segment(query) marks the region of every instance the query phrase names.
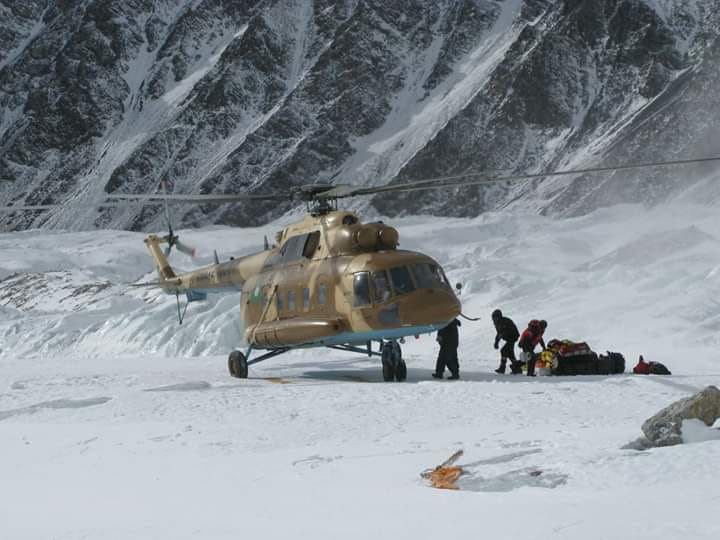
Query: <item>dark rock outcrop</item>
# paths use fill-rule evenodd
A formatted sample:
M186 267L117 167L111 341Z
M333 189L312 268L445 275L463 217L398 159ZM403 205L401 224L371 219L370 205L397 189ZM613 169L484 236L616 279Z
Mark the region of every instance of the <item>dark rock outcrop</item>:
M145 228L158 226L157 208L97 209L106 192L153 192L164 178L175 192L283 191L307 183L334 182L374 185L487 170L534 171L604 163L638 162L715 153L720 111L717 89L720 70L720 15L713 0L561 0L313 0L128 0L83 0L68 2L0 0L0 204L65 203L65 207L46 213L1 214L0 223L6 227L48 226L70 228L106 227ZM553 214L574 215L619 202L661 203L718 168L708 166L505 183L378 197L371 202L384 214L427 212L463 216L510 206ZM186 225L219 222L250 225L276 217L296 203L255 204L185 209L176 217Z

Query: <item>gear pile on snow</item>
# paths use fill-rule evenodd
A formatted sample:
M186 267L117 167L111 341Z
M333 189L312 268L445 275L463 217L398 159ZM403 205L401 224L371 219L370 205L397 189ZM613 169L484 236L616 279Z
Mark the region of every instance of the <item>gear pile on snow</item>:
M536 370L539 375L604 375L621 373L625 372L625 358L621 353L608 351L606 355L597 355L586 342L574 342L568 339L562 340L554 339L547 343L547 348L540 354L536 363Z

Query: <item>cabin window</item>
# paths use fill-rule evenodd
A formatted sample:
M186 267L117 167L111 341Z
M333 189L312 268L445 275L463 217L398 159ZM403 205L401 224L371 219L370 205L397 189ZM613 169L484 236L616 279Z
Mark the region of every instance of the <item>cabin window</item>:
M320 284L318 288L318 294L317 292L318 300L318 305L322 305L321 306L325 305L326 301L327 293L325 284Z
M386 270L384 270L373 273L374 293L375 303L382 303L388 300L392 295L389 281Z
M398 295L411 292L416 289L412 281L409 271L407 267L402 266L400 267L396 267L390 270L391 277L395 292Z
M430 264L426 263L420 263L410 266L418 288L436 288L442 284L442 281L438 279L436 275L433 271Z
M366 306L370 304L370 297L369 274L368 272L361 272L354 275L353 288L354 299L352 304L356 307L361 306Z
M295 311L296 305L296 295L294 290L289 290L287 300L288 310L292 312L293 311Z
M283 295L277 292L276 297L276 308L279 314L283 309Z
M308 311L310 307L310 292L309 288L303 288L303 309L304 311Z
M314 255L318 248L320 240L320 234L319 230L314 232L309 234L308 233L306 241L304 245L303 255L305 258L312 259Z

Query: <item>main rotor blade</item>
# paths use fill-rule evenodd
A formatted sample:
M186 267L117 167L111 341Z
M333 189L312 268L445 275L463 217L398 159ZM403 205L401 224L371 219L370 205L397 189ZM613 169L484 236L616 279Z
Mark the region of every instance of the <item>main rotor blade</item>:
M17 211L34 211L51 210L57 208L69 206L69 203L61 203L57 204L31 205L0 206L0 212L4 212L11 213ZM142 206L148 203L144 203L136 201L128 201L124 202L108 202L91 204L93 203L81 203L85 206L89 206L95 208L113 208L135 206ZM153 201L152 204L158 204L162 201Z
M0 207L0 212L28 211L41 210L48 210L59 206L61 205L20 205L18 206L8 206Z
M417 189L421 186L441 187L446 184L441 185L437 182L452 179L466 178L471 176L488 175L506 171L511 171L513 168L498 168L494 169L488 169L480 171L471 171L457 175L445 177L438 177L419 179L407 184L398 184L401 185L410 185ZM347 184L338 184L331 189L324 191L320 194L321 197L330 199L337 198L345 198L360 195L366 195L368 190L375 190L386 191L386 188L398 186L391 186L387 185L376 188L368 188L360 186L355 186Z
M575 175L657 167L663 167L712 162L720 162L720 157L707 157L700 158L646 163L578 169L503 176L489 176L485 173L472 173L407 183L367 188L360 188L353 190L346 190L337 194L334 198L342 198L392 192L406 192L464 186L505 182L557 176ZM484 177L468 180L461 179L476 176Z
M676 166L712 162L720 162L720 156L699 158L641 163L637 164L597 167L502 176L490 174L507 169L499 169L426 179L403 183L376 187L355 187L351 185L339 185L312 195L309 199L337 199L397 192L406 192L485 184L508 182L548 177L610 172L626 170ZM199 204L221 204L244 201L290 201L297 200L297 193L289 189L285 194L126 194L109 194L105 197L112 202L90 204L97 208L109 208L168 202ZM25 205L0 207L0 212L48 210L67 204L52 204L50 205Z
M110 194L105 196L110 202L89 203L81 202L85 206L90 206L96 208L124 208L136 206L140 207L151 204L162 204L169 201L180 204L184 203L193 204L221 204L251 200L262 201L275 201L292 200L292 194L281 194L256 195L250 194L239 195L235 194L222 194L218 195L206 194L189 195L175 194ZM31 205L0 206L0 212L9 213L23 211L45 211L70 205L69 202L55 204Z
M285 200L292 199L288 194L269 194L265 195L259 194L172 194L165 195L161 194L110 194L106 196L108 200L127 201L151 201L156 202L171 201L181 203L218 204L251 200L266 200L270 201Z

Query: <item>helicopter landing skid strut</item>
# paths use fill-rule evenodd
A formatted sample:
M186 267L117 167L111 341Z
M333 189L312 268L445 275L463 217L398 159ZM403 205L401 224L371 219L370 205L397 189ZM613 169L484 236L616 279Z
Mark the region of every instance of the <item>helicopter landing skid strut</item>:
M248 359L252 351L252 347L249 347L244 355L240 350L235 350L231 352L228 358L228 368L230 375L236 378L244 379L248 377L248 368L249 366L279 355L289 351L291 348L289 347L273 349L266 353L249 361Z
M326 348L365 355L369 357L376 356L382 358L384 381L390 381L394 380L404 381L407 375L407 371L404 360L402 358L399 344L395 340L381 342L381 346L379 351L372 350L371 342L368 342L366 348L359 347L347 344L343 345L327 345ZM249 346L245 353L238 350L231 352L228 359L228 366L230 374L237 378L247 378L249 366L288 352L297 347L283 347L272 349L258 357L249 360L253 347Z
M370 347L366 348L366 349L349 345L330 345L326 347L328 348L342 351L353 352L369 356L369 357L374 356L382 357L382 352L372 351Z
M255 364L287 352L291 350L291 347L286 347L284 348L273 349L266 353L247 362L248 366ZM247 356L249 357L249 353Z

